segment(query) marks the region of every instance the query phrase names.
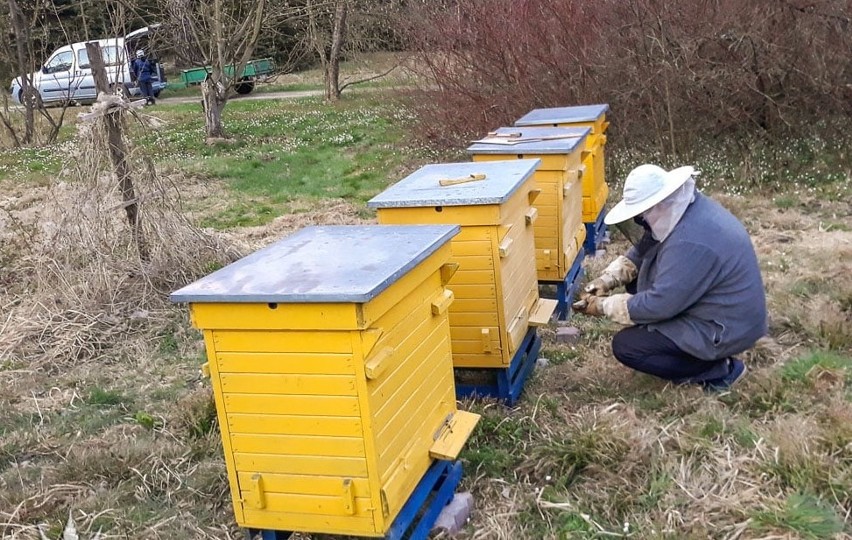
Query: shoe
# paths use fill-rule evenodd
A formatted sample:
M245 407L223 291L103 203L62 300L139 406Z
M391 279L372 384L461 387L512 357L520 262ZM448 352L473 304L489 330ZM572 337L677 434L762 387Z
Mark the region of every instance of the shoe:
M747 369L743 361L732 356L729 360L730 372L725 376L720 378L703 381L704 391L713 392L725 391L729 389L746 374Z

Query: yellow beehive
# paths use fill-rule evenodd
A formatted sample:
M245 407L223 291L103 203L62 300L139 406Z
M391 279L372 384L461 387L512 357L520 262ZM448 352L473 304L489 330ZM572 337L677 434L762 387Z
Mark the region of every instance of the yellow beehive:
M586 139L590 132L589 128L516 128L501 128L466 149L475 162L515 159L538 158L541 162L534 175L537 184L542 192L535 202L539 215L534 225L535 235L537 273L539 281L563 281L583 246L586 234L583 218L582 180L585 168L582 164L582 154Z
M452 262L459 264L459 270L448 284L457 299L449 309L454 367L506 368L511 362L530 326L546 324L556 306L556 301L540 299L536 274L533 224L538 213L531 203L540 194L532 175L541 161L528 160L427 165L368 202L368 206L376 208L379 222L386 224L461 224L461 231L452 241Z
M589 127L592 133L587 137L583 163L586 167L583 179L583 222L594 223L604 208L608 194L608 187L605 181L605 164L604 147L606 143L606 131L609 125L605 118L609 106L605 104L537 109L530 112L515 122L515 126L524 127Z
M173 293L172 301L189 303L193 324L203 331L236 520L246 528L382 537L435 457L453 460L479 417L456 409L447 309L454 298L444 285L452 274L450 240L459 230L453 226L343 226L307 228Z

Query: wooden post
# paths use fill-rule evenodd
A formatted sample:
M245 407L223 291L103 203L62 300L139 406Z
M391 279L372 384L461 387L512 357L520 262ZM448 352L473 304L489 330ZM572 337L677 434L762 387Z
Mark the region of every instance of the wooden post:
M128 222L131 228L133 240L141 260L146 262L151 258L144 236L129 165L127 159L127 148L124 141L122 121L120 110L114 111L105 111L104 120L107 132L110 158L121 191ZM96 88L98 95L109 92L110 88L100 47L97 43L86 43L86 48Z

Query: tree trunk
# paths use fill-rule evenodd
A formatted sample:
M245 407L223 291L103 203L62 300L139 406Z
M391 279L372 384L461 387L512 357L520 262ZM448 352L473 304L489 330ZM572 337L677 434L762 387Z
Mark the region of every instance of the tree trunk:
M17 68L21 76L21 99L25 114L25 129L24 136L21 142L24 146L33 143L34 131L34 109L39 103L29 95L33 90L30 73L31 69L27 60L29 55L27 53L30 44L29 27L18 5L16 0L7 0L10 12L10 22L14 31L16 44Z
M201 85L201 91L205 117L205 131L207 139L219 139L227 137L222 122L222 112L227 102L227 95L225 86L222 82L214 81L212 76L208 75Z
M127 158L127 149L124 139L121 110L107 110L104 118L107 134L110 158L120 189L128 222L130 226L133 242L142 261L150 261L150 253L143 233L135 191ZM97 93L109 93L109 88L108 80L100 48L97 43L86 43L86 49L94 78Z
M348 0L339 0L336 6L332 38L328 61L325 67L325 73L326 99L330 101L337 101L340 97L340 87L339 82L340 60L342 49L346 35L346 22L348 11Z

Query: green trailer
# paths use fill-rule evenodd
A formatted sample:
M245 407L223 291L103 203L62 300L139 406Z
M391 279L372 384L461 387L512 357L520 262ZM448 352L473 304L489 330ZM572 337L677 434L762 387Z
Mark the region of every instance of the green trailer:
M275 67L274 62L271 58L249 60L235 84L235 89L238 94L249 94L254 88L255 82L265 80L274 74ZM211 66L205 66L181 71L181 79L185 86L197 85L201 84L212 70ZM225 73L228 78L234 78L235 66L232 64L225 66Z

